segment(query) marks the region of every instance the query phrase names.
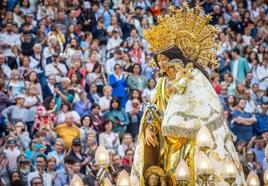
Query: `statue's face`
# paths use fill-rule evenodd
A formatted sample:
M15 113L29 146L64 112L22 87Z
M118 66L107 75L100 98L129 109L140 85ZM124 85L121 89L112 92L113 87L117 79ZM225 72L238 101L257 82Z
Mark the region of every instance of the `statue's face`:
M162 71L162 72L166 72L168 69L168 64L170 60L168 57L162 54L158 54L157 57L157 62L159 66Z
M155 174L153 174L149 177L148 181L148 185L151 186L158 186L159 184L159 176Z

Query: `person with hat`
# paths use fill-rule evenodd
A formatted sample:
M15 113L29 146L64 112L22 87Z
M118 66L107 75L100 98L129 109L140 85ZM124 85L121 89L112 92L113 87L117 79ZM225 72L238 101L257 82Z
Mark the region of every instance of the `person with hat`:
M82 148L82 143L80 138L74 138L72 142L72 145L69 155L75 162L79 162L81 167L81 171L80 172L84 174L85 174L86 169L86 165L90 162L89 161L88 157L84 154L83 155Z

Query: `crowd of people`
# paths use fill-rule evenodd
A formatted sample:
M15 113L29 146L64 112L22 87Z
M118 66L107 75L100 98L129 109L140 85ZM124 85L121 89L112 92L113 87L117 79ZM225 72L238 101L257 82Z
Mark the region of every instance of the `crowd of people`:
M69 185L74 174L78 174L87 186L99 185L99 181L96 177L99 168L94 159L95 151L99 145L105 146L109 153L110 160L108 177L113 184L119 172L124 169L130 174L135 148L135 141L139 132L139 124L143 113L144 103L150 96L159 77L159 69L148 64L155 57L150 53L149 46L143 36L143 31L156 22L156 17L165 13L170 4L180 7L184 0L154 0L105 0L101 1L71 0L2 0L0 6L0 107L1 127L0 170L1 184L13 186L33 185L56 186ZM268 4L266 0L195 0L188 3L203 6L202 14L212 14L211 23L218 28L217 36L220 42L218 57L219 65L214 69L206 69L212 84L222 103L226 122L233 133L233 137L242 166L246 175L253 170L261 176L268 165L265 155L265 147L268 140Z

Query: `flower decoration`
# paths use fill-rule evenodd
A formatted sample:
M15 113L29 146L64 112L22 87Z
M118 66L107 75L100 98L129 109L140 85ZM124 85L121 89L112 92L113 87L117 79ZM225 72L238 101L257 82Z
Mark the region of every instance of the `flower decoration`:
M177 91L177 92L181 94L184 93L185 90L188 84L194 77L192 74L193 64L191 63L189 63L185 66L187 67L181 68L179 69L176 75L176 78L173 84L173 85Z
M185 66L187 67L181 68L179 69L176 75L176 80L178 81L183 78L186 78L187 80L191 80L193 79L193 75L191 73L193 68L193 64L191 63L189 63Z

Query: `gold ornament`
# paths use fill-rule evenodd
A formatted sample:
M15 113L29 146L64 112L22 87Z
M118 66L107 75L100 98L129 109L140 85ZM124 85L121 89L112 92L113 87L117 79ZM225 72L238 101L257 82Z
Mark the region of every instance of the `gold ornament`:
M199 16L202 9L198 4L195 8L189 8L188 3L183 3L182 9L178 9L173 6L169 7L168 14L162 16L162 15L157 18L157 25L151 27L147 30L144 31L144 36L150 44L152 52L159 53L175 46L176 46L180 49L185 59L196 62L200 65L205 69L208 65L213 67L217 65L216 55L219 45L216 39L216 35L217 31L216 27L209 24L212 18L211 15Z

